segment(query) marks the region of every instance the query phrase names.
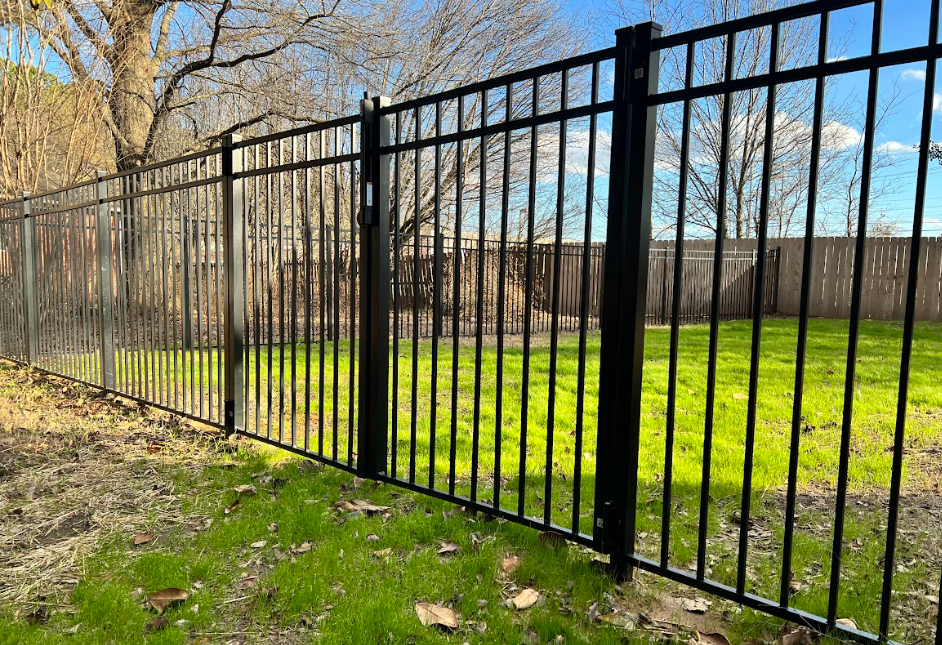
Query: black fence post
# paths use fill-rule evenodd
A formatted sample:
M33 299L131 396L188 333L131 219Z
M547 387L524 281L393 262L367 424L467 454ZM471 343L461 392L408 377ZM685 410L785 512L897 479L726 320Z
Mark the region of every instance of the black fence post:
M111 205L106 201L107 197L106 171L100 170L96 172L96 195L98 203L96 217L99 312L101 328L101 359L100 373L102 387L108 390L115 390L115 350L114 319L113 258Z
M28 364L33 366L37 363L39 351L39 308L36 260L37 256L37 251L35 229L35 221L31 213L30 194L26 191L22 195L21 209L22 223L23 292L23 309L25 320L25 350L24 355Z
M661 27L654 22L617 30L609 205L605 262L605 288L601 321L601 350L594 539L597 550L610 554L613 573L619 578L630 577L629 557L634 555L646 300L650 244L656 108L648 104L648 97L657 91L659 56L651 42L660 35Z
M389 332L389 275L390 267L389 244L390 179L389 156L381 153L380 147L390 145L390 118L379 114L380 109L391 103L386 97L377 97L361 101L361 209L357 219L360 229L360 312L358 452L357 469L360 476L373 478L386 471L388 422Z
M225 301L224 327L225 409L225 429L227 436L235 432L243 423L243 375L244 317L243 264L244 206L242 180L236 176L242 171L242 150L235 147L242 138L235 134L224 137L222 150L224 239Z

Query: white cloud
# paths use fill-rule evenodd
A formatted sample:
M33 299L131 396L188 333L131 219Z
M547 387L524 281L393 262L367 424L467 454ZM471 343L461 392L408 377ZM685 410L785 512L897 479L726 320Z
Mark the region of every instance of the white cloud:
M917 152L917 149L912 145L902 143L898 141L888 141L877 146L877 150L891 154L911 154Z
M584 176L588 174L588 158L590 134L589 130L576 130L569 133L566 144L566 168L567 172ZM611 136L608 132L601 130L596 130L596 144L595 177L609 174L609 160L611 148Z
M848 60L848 56L841 55L836 57L830 58L828 58L826 62L830 63Z
M822 145L828 149L841 150L853 147L860 144L863 135L857 130L851 126L835 121L830 121L823 126L822 133Z
M926 73L924 70L914 69L905 69L900 73L900 78L905 81L914 81L925 82L926 78Z
M934 93L933 108L934 111L942 113L942 94L938 93Z

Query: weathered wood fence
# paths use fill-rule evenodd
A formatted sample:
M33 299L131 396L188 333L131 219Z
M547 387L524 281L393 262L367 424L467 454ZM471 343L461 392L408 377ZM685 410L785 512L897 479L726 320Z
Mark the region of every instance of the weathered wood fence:
M911 245L910 238L884 237L867 239L861 306L862 318L880 320L900 320L904 318ZM811 267L810 316L833 318L849 318L856 239L842 237L815 238ZM942 322L942 237L923 238L916 304L916 320ZM804 240L800 238L775 238L768 241L768 249L778 249L780 253L776 313L786 315L799 315L804 248ZM726 251L748 252L757 249L757 240L726 240ZM713 249L713 240L688 240L685 244L685 251L706 251ZM652 242L652 248L673 248L673 242Z

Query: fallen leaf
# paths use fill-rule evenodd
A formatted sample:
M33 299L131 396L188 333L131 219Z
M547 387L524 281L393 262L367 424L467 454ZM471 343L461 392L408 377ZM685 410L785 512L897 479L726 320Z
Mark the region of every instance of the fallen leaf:
M519 567L521 563L519 556L513 555L505 556L502 561L502 569L505 574L510 575L514 573Z
M531 588L525 588L512 599L512 602L515 608L519 611L528 609L534 606L541 598L539 592Z
M694 632L698 643L702 643L706 645L731 645L730 641L724 634L716 632L712 633L706 633Z
M233 488L235 492L241 495L257 495L257 491L254 485L248 484L244 484L242 485L238 485Z
M637 624L637 617L628 613L619 611L617 611L607 614L598 616L598 620L604 622L613 626L628 630L632 630L636 628Z
M367 515L371 515L389 510L390 507L375 505L365 500L355 499L351 501L341 500L336 502L335 506L346 512L351 513L359 512Z
M369 541L375 542L380 540L379 536L375 534L370 534L366 536L366 540Z
M709 607L708 603L699 598L693 599L682 598L680 601L681 607L686 611L692 613L705 613Z
M161 616L156 616L146 623L144 627L144 632L151 632L160 631L168 627L170 622Z
M50 618L50 615L48 609L45 605L39 605L35 610L26 615L26 622L30 625L47 624Z
M388 556L392 554L392 548L385 548L377 551L373 551L372 555L376 557L384 557Z
M738 392L733 394L733 398L736 400L747 400L748 398L749 397L745 394L739 393Z
M267 544L268 543L264 540L259 541L254 542L249 546L254 549L259 549L264 548Z
M811 635L808 631L801 629L789 633L784 635L783 635L779 641L780 645L812 645L813 639Z
M296 555L304 553L310 551L312 547L309 542L305 542L300 545L296 547L292 546L290 549L291 553Z
M422 625L427 627L432 626L436 626L447 631L458 629L458 620L453 610L429 603L416 603L415 610Z
M316 471L319 465L318 463L310 460L306 460L301 462L298 466L299 471L306 472L312 472Z
M239 585L239 590L246 590L254 587L257 581L257 576L248 576L241 581Z
M224 513L227 515L239 507L241 503L239 498L237 499L224 509Z
M443 556L448 556L453 554L459 551L460 547L455 542L448 542L442 543L441 548L437 551L438 555Z
M186 600L189 596L189 592L178 588L167 588L150 595L148 598L149 603L157 610L160 615L165 609L172 604Z
M931 604L935 605L939 605L940 601L940 600L939 596L931 595L926 595L925 597L927 601Z
M847 618L840 618L835 621L835 625L846 628L853 629L858 629L857 623L853 619Z
M135 546L139 546L145 544L149 542L153 539L154 535L149 533L139 533L134 536L133 542Z

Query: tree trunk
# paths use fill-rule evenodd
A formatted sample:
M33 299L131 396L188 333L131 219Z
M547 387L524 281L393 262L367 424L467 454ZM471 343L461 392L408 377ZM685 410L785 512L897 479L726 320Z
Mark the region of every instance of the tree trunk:
M158 5L147 0L129 0L115 4L115 13L112 19L112 32L122 34L122 39L114 43L110 62L114 79L109 105L115 125L120 135L115 137L116 167L120 172L145 164L149 159L151 144L147 137L155 116L155 81L157 70L151 51L151 33Z

